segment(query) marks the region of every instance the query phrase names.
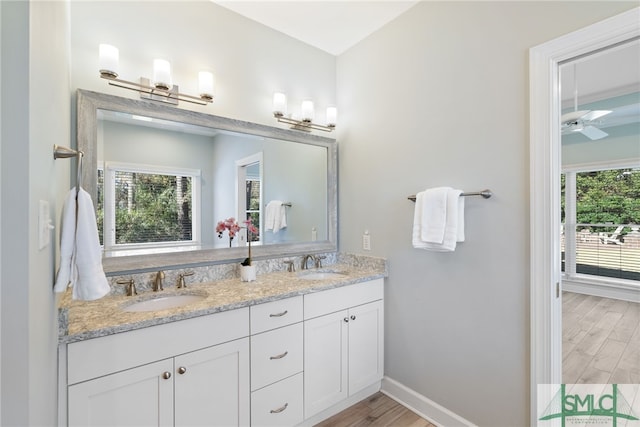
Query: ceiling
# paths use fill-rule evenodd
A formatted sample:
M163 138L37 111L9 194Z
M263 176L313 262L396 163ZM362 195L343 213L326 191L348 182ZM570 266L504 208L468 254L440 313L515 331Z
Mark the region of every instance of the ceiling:
M282 1L260 0L210 0L219 5L310 45L336 56L341 54L409 9L420 1L392 0L367 1L363 0L286 0ZM573 61L562 67L561 80L563 107L573 106L574 95L574 70L573 63L577 64L575 69L578 79L578 101L582 104L629 93L640 91L640 41L636 41Z
M584 104L599 101L617 96L640 92L640 40L636 39L568 62L561 66L561 95L564 108L573 107L576 95L578 104Z
M401 14L419 1L390 0L384 1L349 1L327 0L306 1L230 0L211 0L215 3L253 20L336 56L339 55Z

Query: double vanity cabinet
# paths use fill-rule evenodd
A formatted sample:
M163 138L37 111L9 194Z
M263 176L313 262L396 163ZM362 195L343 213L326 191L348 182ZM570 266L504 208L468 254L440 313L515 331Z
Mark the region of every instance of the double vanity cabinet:
M315 290L262 303L249 303L239 308L60 345L60 361L62 405L61 425L86 426L293 426L317 420L369 388L379 388L383 373L383 278L319 290Z

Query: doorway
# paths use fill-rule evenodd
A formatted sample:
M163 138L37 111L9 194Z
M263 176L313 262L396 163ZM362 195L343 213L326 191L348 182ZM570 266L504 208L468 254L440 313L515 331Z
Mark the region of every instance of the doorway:
M561 112L559 68L562 63L609 47L630 40L640 37L640 7L530 49L530 254L530 284L531 364L531 425L537 425L538 401L538 384L562 384L561 288L560 219L561 131Z

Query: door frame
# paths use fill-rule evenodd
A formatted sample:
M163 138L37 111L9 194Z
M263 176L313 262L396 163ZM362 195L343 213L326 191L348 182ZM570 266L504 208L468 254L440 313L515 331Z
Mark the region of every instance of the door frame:
M586 55L636 37L640 37L640 7L628 11L534 47L529 50L530 93L530 322L530 361L531 425L537 425L537 384L560 384L562 380L562 358L560 270L560 193L561 155L559 66L562 62Z

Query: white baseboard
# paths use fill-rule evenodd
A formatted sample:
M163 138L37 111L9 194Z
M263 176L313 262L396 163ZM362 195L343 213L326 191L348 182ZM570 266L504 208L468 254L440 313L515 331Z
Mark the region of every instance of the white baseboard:
M455 426L470 427L475 425L467 420L400 383L388 377L383 377L381 392L393 399L414 412L423 418L438 426L444 427Z
M633 302L640 302L640 288L637 286L625 284L614 284L600 283L596 281L589 281L566 279L562 279L562 290L565 291L608 298L623 300Z

